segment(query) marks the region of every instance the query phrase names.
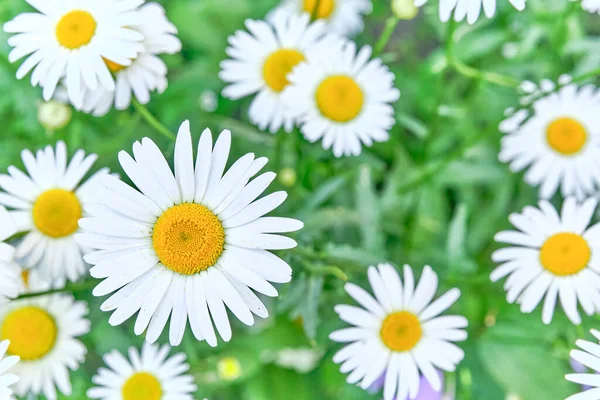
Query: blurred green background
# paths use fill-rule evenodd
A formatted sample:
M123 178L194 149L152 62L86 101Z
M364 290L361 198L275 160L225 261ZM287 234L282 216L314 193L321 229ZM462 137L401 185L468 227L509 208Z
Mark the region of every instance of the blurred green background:
M249 151L270 158L267 168L280 174L271 191L286 189L290 196L276 214L301 218L307 226L296 236L300 248L280 254L294 267L293 283L279 286L281 297L267 302L272 317L248 328L234 321L234 339L213 349L188 333L176 351L185 351L199 389L196 398L215 400L343 399L350 400L382 398L347 384L330 357L340 347L327 339L329 332L343 326L333 312L334 304L351 302L342 289L346 278L367 288L366 267L386 260L398 266L408 262L419 272L424 264L431 264L440 276L440 291L459 286L463 295L452 311L470 319L469 338L462 346L467 354L455 373L446 375L446 388L460 400L504 400L510 392L523 400L562 399L579 390L562 378L569 370L568 353L577 338L586 336L589 328L600 326L599 317L585 318L582 327L573 327L559 309L550 327L542 324L539 310L523 316L516 305L507 305L501 283L489 282L494 233L509 227L507 215L537 201L537 193L497 160L500 136L497 127L506 108L518 104L518 92L457 74L446 62L447 26L438 21L436 0L430 2L415 20L401 22L381 57L394 73L403 97L394 106L398 120L387 143L377 144L357 158L334 159L331 153L306 142L299 133L273 135L259 131L247 122L249 99L233 102L218 95L223 86L217 76L229 35L242 28L245 18L262 19L278 0L161 0L170 19L179 29L184 51L165 58L169 66L169 89L162 95L154 95L148 109L173 132L184 119L190 119L195 140L206 126L214 130L231 129L234 136L232 160ZM474 27L461 23L456 30L454 52L458 59L479 69L498 72L522 80L556 79L562 73L578 75L600 66L600 17L582 11L579 4L561 0L529 0L525 11L519 14L505 1L499 1L499 14L491 21L482 17ZM37 119L42 91L14 78L17 66L8 64L7 34L0 33L0 171L12 164L21 167L20 152L23 148L35 149L60 139L67 141L71 153L79 147L99 155L95 168L107 166L118 173L117 153L147 135L156 141L170 160L174 144L155 132L133 109L97 118L75 112L68 126L53 132L44 128ZM84 291L76 296L89 302L92 332L83 338L89 352L84 366L72 374L75 399L84 399L90 380L102 363L101 355L114 348L124 352L129 346L140 346L143 337L134 337L132 320L118 327L108 326L108 314L99 311L101 300ZM366 30L355 39L360 44L375 44L391 13L389 0L374 0L374 12L365 19ZM0 19L3 23L29 8L23 0L0 0Z

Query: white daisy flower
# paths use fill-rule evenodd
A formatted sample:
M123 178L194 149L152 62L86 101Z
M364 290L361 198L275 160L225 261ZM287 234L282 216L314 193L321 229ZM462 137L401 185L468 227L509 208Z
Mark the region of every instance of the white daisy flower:
M15 224L8 211L2 206L0 206L0 307L5 305L19 294L20 284L20 268L15 264L14 259L15 247L3 242L18 232Z
M436 368L447 371L454 371L456 366L464 357L464 351L451 342L466 340L467 332L463 329L469 324L464 316L438 316L452 305L460 296L460 291L454 288L432 302L438 286L438 277L429 266L425 267L416 288L412 268L404 265L404 283L390 264L381 264L377 267L369 267L368 276L375 298L357 285L348 282L344 288L363 308L347 305L336 305L335 310L342 320L354 326L333 332L329 337L336 342L350 343L335 354L332 361L341 364L340 371L348 374L347 383L356 384L366 390L384 373L384 400L415 398L419 392L421 375L425 377L436 392L442 389L442 381Z
M441 22L445 22L449 21L454 11L454 21L462 21L466 18L468 23L471 24L475 23L479 17L483 8L486 18L492 18L495 14L497 0L439 0L439 14ZM526 0L508 0L509 3L515 8L520 11L524 11L526 4ZM428 0L414 0L416 6L420 7L426 4Z
M394 76L379 58L369 60L372 49L368 46L363 46L358 53L354 42L347 41L337 46L331 46L312 53L308 61L297 66L288 77L290 84L284 92L282 98L292 115L297 117L303 134L309 142L313 142L322 139L323 149L333 148L333 152L336 157L361 154L361 145L370 146L375 142L383 142L389 139L389 131L395 122L394 109L390 104L400 98L400 91L394 87Z
M291 269L288 264L267 251L294 248L296 241L277 234L301 229L302 223L294 219L263 216L280 205L287 196L285 192L277 192L256 200L276 176L273 172L267 172L248 182L267 162L266 158L255 159L254 154L245 154L223 175L229 154L231 136L229 131L224 131L213 145L211 132L207 129L200 138L195 168L193 162L192 140L187 120L182 124L175 143L174 174L156 144L147 138L133 144L134 159L124 151L119 153L119 160L125 172L138 188L139 192L122 182L109 176L104 177L105 192L98 196L98 203L85 207L91 216L78 222L85 232L77 236L78 243L99 250L84 257L88 262L95 265L90 271L93 277L105 279L92 291L95 296L103 296L116 291L100 308L104 311L114 311L109 320L111 325L119 325L139 311L134 331L138 335L148 328L146 340L156 342L171 314L169 337L172 346L181 343L188 318L195 337L216 347L217 341L210 316L223 340L229 341L232 334L225 306L246 325L254 324L253 313L262 318L268 317L267 309L251 289L268 296L277 296L277 291L269 282L283 283L291 280Z
M143 35L143 50L135 57L131 59L131 65L127 66L106 60L109 69L115 74L116 82L116 89L111 91L101 86L94 90L87 90L84 96L82 111L101 117L109 112L113 105L118 110L125 110L131 105L132 93L141 104L147 104L150 100L150 92L157 91L160 95L165 91L168 85L167 76L167 65L156 55L161 54L175 54L181 50L181 43L177 36L178 30L167 18L164 8L156 3L148 3L138 9L142 17L141 23L129 27Z
M276 8L274 12L283 11L292 15L299 15L305 13L310 16L314 14L318 20L322 20L326 22L330 31L346 36L352 36L362 31L364 27L362 19L364 14L369 14L372 10L372 4L371 0L319 0L319 7L315 15L315 7L317 4L317 0L282 0L280 5ZM270 19L273 13L266 17Z
M600 14L600 0L581 0L581 5L584 10L590 13L596 13ZM580 1L578 0L570 0L573 1Z
M116 350L104 355L103 359L108 368L100 368L91 381L99 386L87 390L87 396L92 399L115 400L194 400L192 393L197 390L193 376L184 374L190 367L185 361L186 357L185 353L179 353L167 358L171 347L167 345L159 346L144 342L141 353L133 347L129 349L129 360Z
M570 352L571 359L592 370L593 374L584 372L564 375L567 380L585 387L583 392L570 396L565 400L596 400L600 399L600 344L580 339L575 343L581 350L576 349ZM596 339L600 340L600 332L594 329L590 331Z
M27 57L16 73L19 80L33 70L31 80L32 86L43 86L43 96L46 101L51 99L59 81L65 74L69 96L77 105L82 99L82 86L94 90L100 85L109 90L115 90L114 80L104 60L129 66L141 48L139 43L143 38L141 34L126 27L139 23L140 15L134 11L144 0L121 1L117 0L25 0L39 12L22 13L4 25L5 32L17 34L8 39L8 44L14 48L9 55L9 61L14 62Z
M264 21L246 20L246 26L249 32L239 30L229 38L230 47L225 51L232 58L221 62L220 79L231 84L223 89L223 96L236 100L249 95L257 94L250 105L249 112L250 121L261 129L274 133L283 127L286 132L290 132L294 125L294 119L287 111L281 101L281 94L289 83L287 77L295 66L307 58L308 54L319 47L328 48L340 39L336 35L326 34L325 24L320 21L310 24L310 17L306 14L299 16L291 15L281 12L276 14L271 24Z
M24 396L29 392L35 395L42 394L49 400L57 399L57 389L68 397L72 392L68 369L75 371L84 360L86 352L85 346L76 337L89 333L90 323L85 317L88 312L86 303L82 301L75 301L72 296L61 294L54 294L45 296L14 301L0 309L0 331L1 339L10 341L7 354L20 357L20 363L13 367L12 372L20 378L15 390L17 395Z
M502 264L492 272L490 278L495 282L509 275L504 287L507 292L508 303L519 302L523 313L531 313L545 296L542 319L547 325L551 322L558 296L567 317L575 324L579 324L581 320L577 307L579 303L587 315L592 315L596 309L600 309L600 267L593 255L600 251L600 223L587 228L597 204L596 199L589 199L579 206L574 198L570 197L564 201L560 217L552 205L545 200L539 201L539 208L528 206L524 208L522 214L514 213L509 216L509 220L519 231L505 231L496 233L495 241L515 245L495 251L492 255L492 260Z
M597 167L600 156L600 114L596 111L600 105L600 92L595 85L587 85L580 88L574 84L570 84L534 102L532 115L526 109L517 112L502 123L499 128L507 135L502 139L502 149L499 155L500 161L508 163L512 171L517 172L528 168L523 179L532 186L540 186L540 198L551 198L560 186L563 197L574 195L581 200L597 191L600 184L600 172Z
M9 346L9 340L5 340L0 343L0 399L14 400L13 391L10 387L20 380L19 376L7 372L19 362L19 356L6 356L6 353Z
M98 157L94 154L86 156L84 150L78 150L67 165L67 150L64 142L59 141L55 148L48 146L34 154L27 149L20 153L28 175L12 165L8 167L8 175L0 175L0 187L5 191L0 193L0 203L12 209L9 213L15 222L18 231L28 233L16 245L16 257L24 266L39 268L46 276L59 284L67 279L74 282L86 273L85 264L82 257L83 248L76 243L73 236L79 229L77 222L83 214L84 206L93 196L99 177L108 174L108 169L101 169L82 184L82 179L88 172Z

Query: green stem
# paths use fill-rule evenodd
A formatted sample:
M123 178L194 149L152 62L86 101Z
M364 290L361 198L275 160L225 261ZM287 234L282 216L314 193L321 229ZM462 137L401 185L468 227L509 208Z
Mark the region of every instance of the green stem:
M19 295L15 300L31 298L65 292L75 293L76 292L88 291L98 284L99 281L94 279L90 279L79 283L67 283L64 288L58 289L53 289L45 291L40 292L26 293Z
M395 16L390 16L386 21L386 25L374 47L373 56L379 55L383 50L389 41L399 22L399 18Z
M349 279L347 275L338 267L334 266L321 266L307 265L306 268L312 273L322 275L331 275L345 282Z
M159 133L171 140L175 140L176 136L170 130L154 117L146 107L138 102L136 99L133 99L133 104L136 109L149 125L150 125Z
M314 7L311 13L311 22L316 21L318 16L318 12L320 7L320 1L322 0L316 0L314 6Z

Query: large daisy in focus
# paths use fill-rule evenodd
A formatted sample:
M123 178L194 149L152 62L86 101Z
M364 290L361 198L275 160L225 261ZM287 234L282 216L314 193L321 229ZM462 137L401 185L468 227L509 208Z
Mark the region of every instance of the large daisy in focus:
M103 359L108 368L100 368L97 375L93 377L92 382L99 386L87 390L87 396L92 399L115 400L194 400L192 393L197 390L193 376L184 374L189 370L189 365L185 362L186 356L184 352L168 357L170 349L168 345L159 346L144 342L140 355L136 348L129 348L129 360L116 350L104 355Z
M431 268L426 266L416 287L412 270L408 265L404 265L404 282L390 264L380 264L377 268L370 266L367 274L375 297L355 284L348 283L345 288L348 294L362 306L338 305L334 308L341 319L354 326L333 332L330 337L333 341L349 343L332 357L335 363L341 363L340 372L348 373L347 382L367 389L385 372L384 400L416 398L420 389L420 379L423 375L436 393L442 390L441 376L436 368L447 371L454 371L456 366L464 358L464 351L451 342L466 340L468 334L464 329L468 323L464 316L439 316L459 298L461 292L455 288L433 301L438 285L438 278Z
M134 158L123 151L118 155L121 166L140 191L110 176L102 178L106 191L98 197L99 204L86 207L91 216L79 222L85 232L77 237L79 244L99 250L86 255L85 259L95 266L89 271L93 277L105 279L92 291L95 296L103 296L116 291L101 307L104 311L114 311L109 320L112 325L120 324L139 311L134 331L138 335L148 328L146 339L155 343L171 315L169 338L173 346L181 342L188 319L195 337L216 347L217 341L211 318L223 340L229 341L232 334L226 307L247 326L254 323L253 314L264 318L269 314L253 290L268 296L277 296L277 291L269 282L283 283L291 280L291 269L286 263L268 251L295 248L296 241L278 234L299 230L303 224L295 219L263 216L283 203L287 193L277 192L256 200L276 176L273 172L267 172L250 181L266 164L267 159L247 154L235 162L224 175L231 142L230 131L224 131L213 144L211 131L205 130L199 141L195 167L192 140L188 122L183 122L175 143L174 174L156 144L147 138L133 145Z
M222 90L224 96L233 99L239 99L246 96L256 94L249 108L249 119L262 130L268 130L274 134L282 127L289 133L294 127L294 118L288 113L281 100L281 94L289 84L288 75L296 65L305 60L308 53L319 47L328 48L340 39L336 36L326 34L325 24L321 22L310 23L308 15L295 16L281 12L275 14L271 23L263 21L247 20L246 25L249 32L239 31L229 38L230 47L225 51L232 58L221 62L220 79L230 84Z
M394 87L395 76L378 58L370 60L371 50L370 46L365 46L358 51L354 42L346 41L338 45L322 48L312 53L308 61L297 66L288 77L290 84L283 94L282 99L292 115L296 117L301 125L301 131L308 141L313 142L321 140L324 149L332 149L336 157L360 154L363 145L370 146L375 142L383 142L389 140L389 131L395 123L394 109L390 104L400 98L400 91Z
M4 25L5 32L16 34L8 39L8 44L14 48L9 55L9 61L14 62L27 57L16 73L19 80L33 70L31 81L33 86L43 86L43 96L46 101L51 99L60 79L66 75L66 84L69 96L76 105L82 101L82 87L94 90L100 85L109 90L115 90L114 80L104 60L128 66L141 49L142 35L127 27L139 23L141 16L134 10L144 1L94 0L25 0L39 12L22 13Z
M48 146L34 154L28 150L22 150L22 159L28 175L12 165L8 167L8 175L0 175L0 187L5 191L0 193L0 203L11 209L10 214L16 225L17 231L27 233L16 245L16 257L24 266L39 268L47 277L60 283L66 280L75 281L86 273L85 264L82 257L83 250L75 241L73 235L79 230L78 221L84 213L84 205L93 195L100 176L108 174L108 169L103 169L97 172L86 181L81 182L98 157L94 154L86 156L84 150L77 150L67 165L67 150L64 142L59 141L55 148Z
M14 367L19 361L19 356L6 356L6 353L9 346L9 340L5 340L0 343L0 398L13 400L13 390L11 386L18 382L19 378L17 375L10 373L10 369Z
M476 22L480 15L482 10L487 18L492 18L496 11L497 0L439 0L439 14L441 21L446 22L454 15L455 21L461 21L466 18L468 23L472 24ZM520 11L524 10L526 4L526 0L507 0L511 5ZM417 7L420 7L427 3L428 0L414 0Z
M283 11L292 15L299 15L305 13L311 16L315 15L316 19L325 21L330 31L346 36L352 36L362 31L364 27L362 19L364 15L370 13L372 9L372 4L371 0L318 0L318 8L316 11L317 4L317 0L282 0L281 4L275 11Z
M82 110L95 116L104 116L113 106L118 110L124 110L130 106L133 94L139 103L146 104L150 101L150 92L155 91L162 94L168 86L167 77L167 65L156 55L163 54L175 54L181 50L181 43L177 36L177 28L167 19L164 8L156 3L148 3L139 8L139 12L142 17L141 23L129 27L144 36L142 43L144 49L135 57L131 59L131 65L128 66L106 60L107 65L116 78L116 90L109 90L101 86L94 90L86 90L83 102Z
M587 85L580 88L575 84L568 84L555 93L550 94L534 102L532 116L525 110L516 113L501 124L500 128L506 135L502 140L502 149L499 155L500 161L508 163L512 171L517 172L527 168L524 178L528 184L540 187L540 198L551 198L559 187L564 197L574 195L580 199L595 193L600 184L600 174L598 170L598 160L600 160L600 115L597 111L600 106L600 93L595 85Z
M571 350L570 355L571 359L578 363L583 370L589 368L593 372L588 372L584 371L573 374L568 374L564 377L569 381L582 385L583 389L582 393L574 394L565 400L595 400L600 399L600 344L580 339L575 344L581 349ZM598 340L600 340L600 332L594 329L589 332Z
M89 322L85 317L88 312L86 302L76 301L71 295L55 294L45 296L14 301L0 309L0 340L10 340L7 354L20 357L20 362L12 368L12 372L20 378L14 391L20 396L25 396L29 391L35 395L42 394L49 399L57 399L57 390L67 396L71 395L72 389L68 370L76 370L85 359L86 347L76 338L89 332L90 326Z
M564 201L560 217L552 205L544 200L540 201L539 208L528 206L524 208L522 213L511 214L509 220L519 230L498 232L495 237L496 241L513 245L496 251L492 255L492 260L502 264L491 273L491 280L495 282L509 275L504 286L509 304L518 301L524 314L532 312L545 297L542 313L543 322L549 324L552 320L556 303L558 298L568 318L575 324L580 324L581 320L578 310L578 303L587 315L592 315L600 306L600 268L592 256L600 251L600 223L587 228L597 204L596 199L589 199L579 206L574 198L570 197Z

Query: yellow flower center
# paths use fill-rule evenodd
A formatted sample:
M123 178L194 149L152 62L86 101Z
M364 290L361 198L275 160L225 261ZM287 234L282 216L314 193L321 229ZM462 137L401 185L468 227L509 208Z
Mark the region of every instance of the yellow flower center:
M160 382L158 380L154 375L144 372L136 372L124 383L122 390L122 396L123 400L160 400L163 394Z
M589 246L585 240L580 235L572 233L558 233L548 238L541 248L540 255L540 260L543 267L547 270L555 275L564 276L575 274L587 267L589 261L591 257L591 251Z
M96 20L94 18L89 12L80 10L75 10L66 14L61 18L56 27L56 37L60 45L72 50L79 48L90 43L95 34L97 26Z
M8 349L8 353L19 356L23 361L31 361L41 359L51 351L55 344L57 336L57 326L53 317L44 310L34 306L27 306L15 310L9 313L5 318L2 324L1 331L2 340L10 340L10 344Z
M335 0L319 0L319 4L318 9L316 15L317 19L327 18L330 17L334 10L335 4ZM317 0L304 0L303 6L303 10L311 15L313 15L316 6Z
M29 277L30 271L26 269L23 269L21 273L22 280L25 287L28 288L29 284Z
M287 76L298 63L302 62L305 58L303 54L296 50L288 49L281 49L272 53L265 62L263 68L263 74L266 84L272 89L277 92L281 92L289 83Z
M73 192L61 189L52 189L43 193L37 198L32 211L34 225L44 234L54 238L58 238L68 236L74 233L78 228L78 221L82 215L82 209L79 201Z
M225 237L225 231L220 221L209 209L202 205L193 203L187 203L174 206L164 212L158 219L154 227L152 239L154 248L162 264L175 272L185 275L191 275L205 270L214 265L221 255L224 249Z
M362 109L364 101L364 97L363 92L355 80L347 76L340 75L331 76L322 81L317 90L316 95L317 106L322 114L326 117L337 122L346 122L351 120L358 116Z
M555 120L547 126L546 134L548 143L554 150L564 155L572 155L577 153L583 148L587 141L588 136L585 128L582 124L571 118L566 117L564 118L560 118Z
M122 65L109 60L105 58L102 58L105 63L111 72L116 73L126 68L126 67Z
M422 329L418 317L411 313L406 311L401 311L388 315L383 322L380 332L381 338L384 344L393 351L404 352L413 349L420 340L422 336Z

